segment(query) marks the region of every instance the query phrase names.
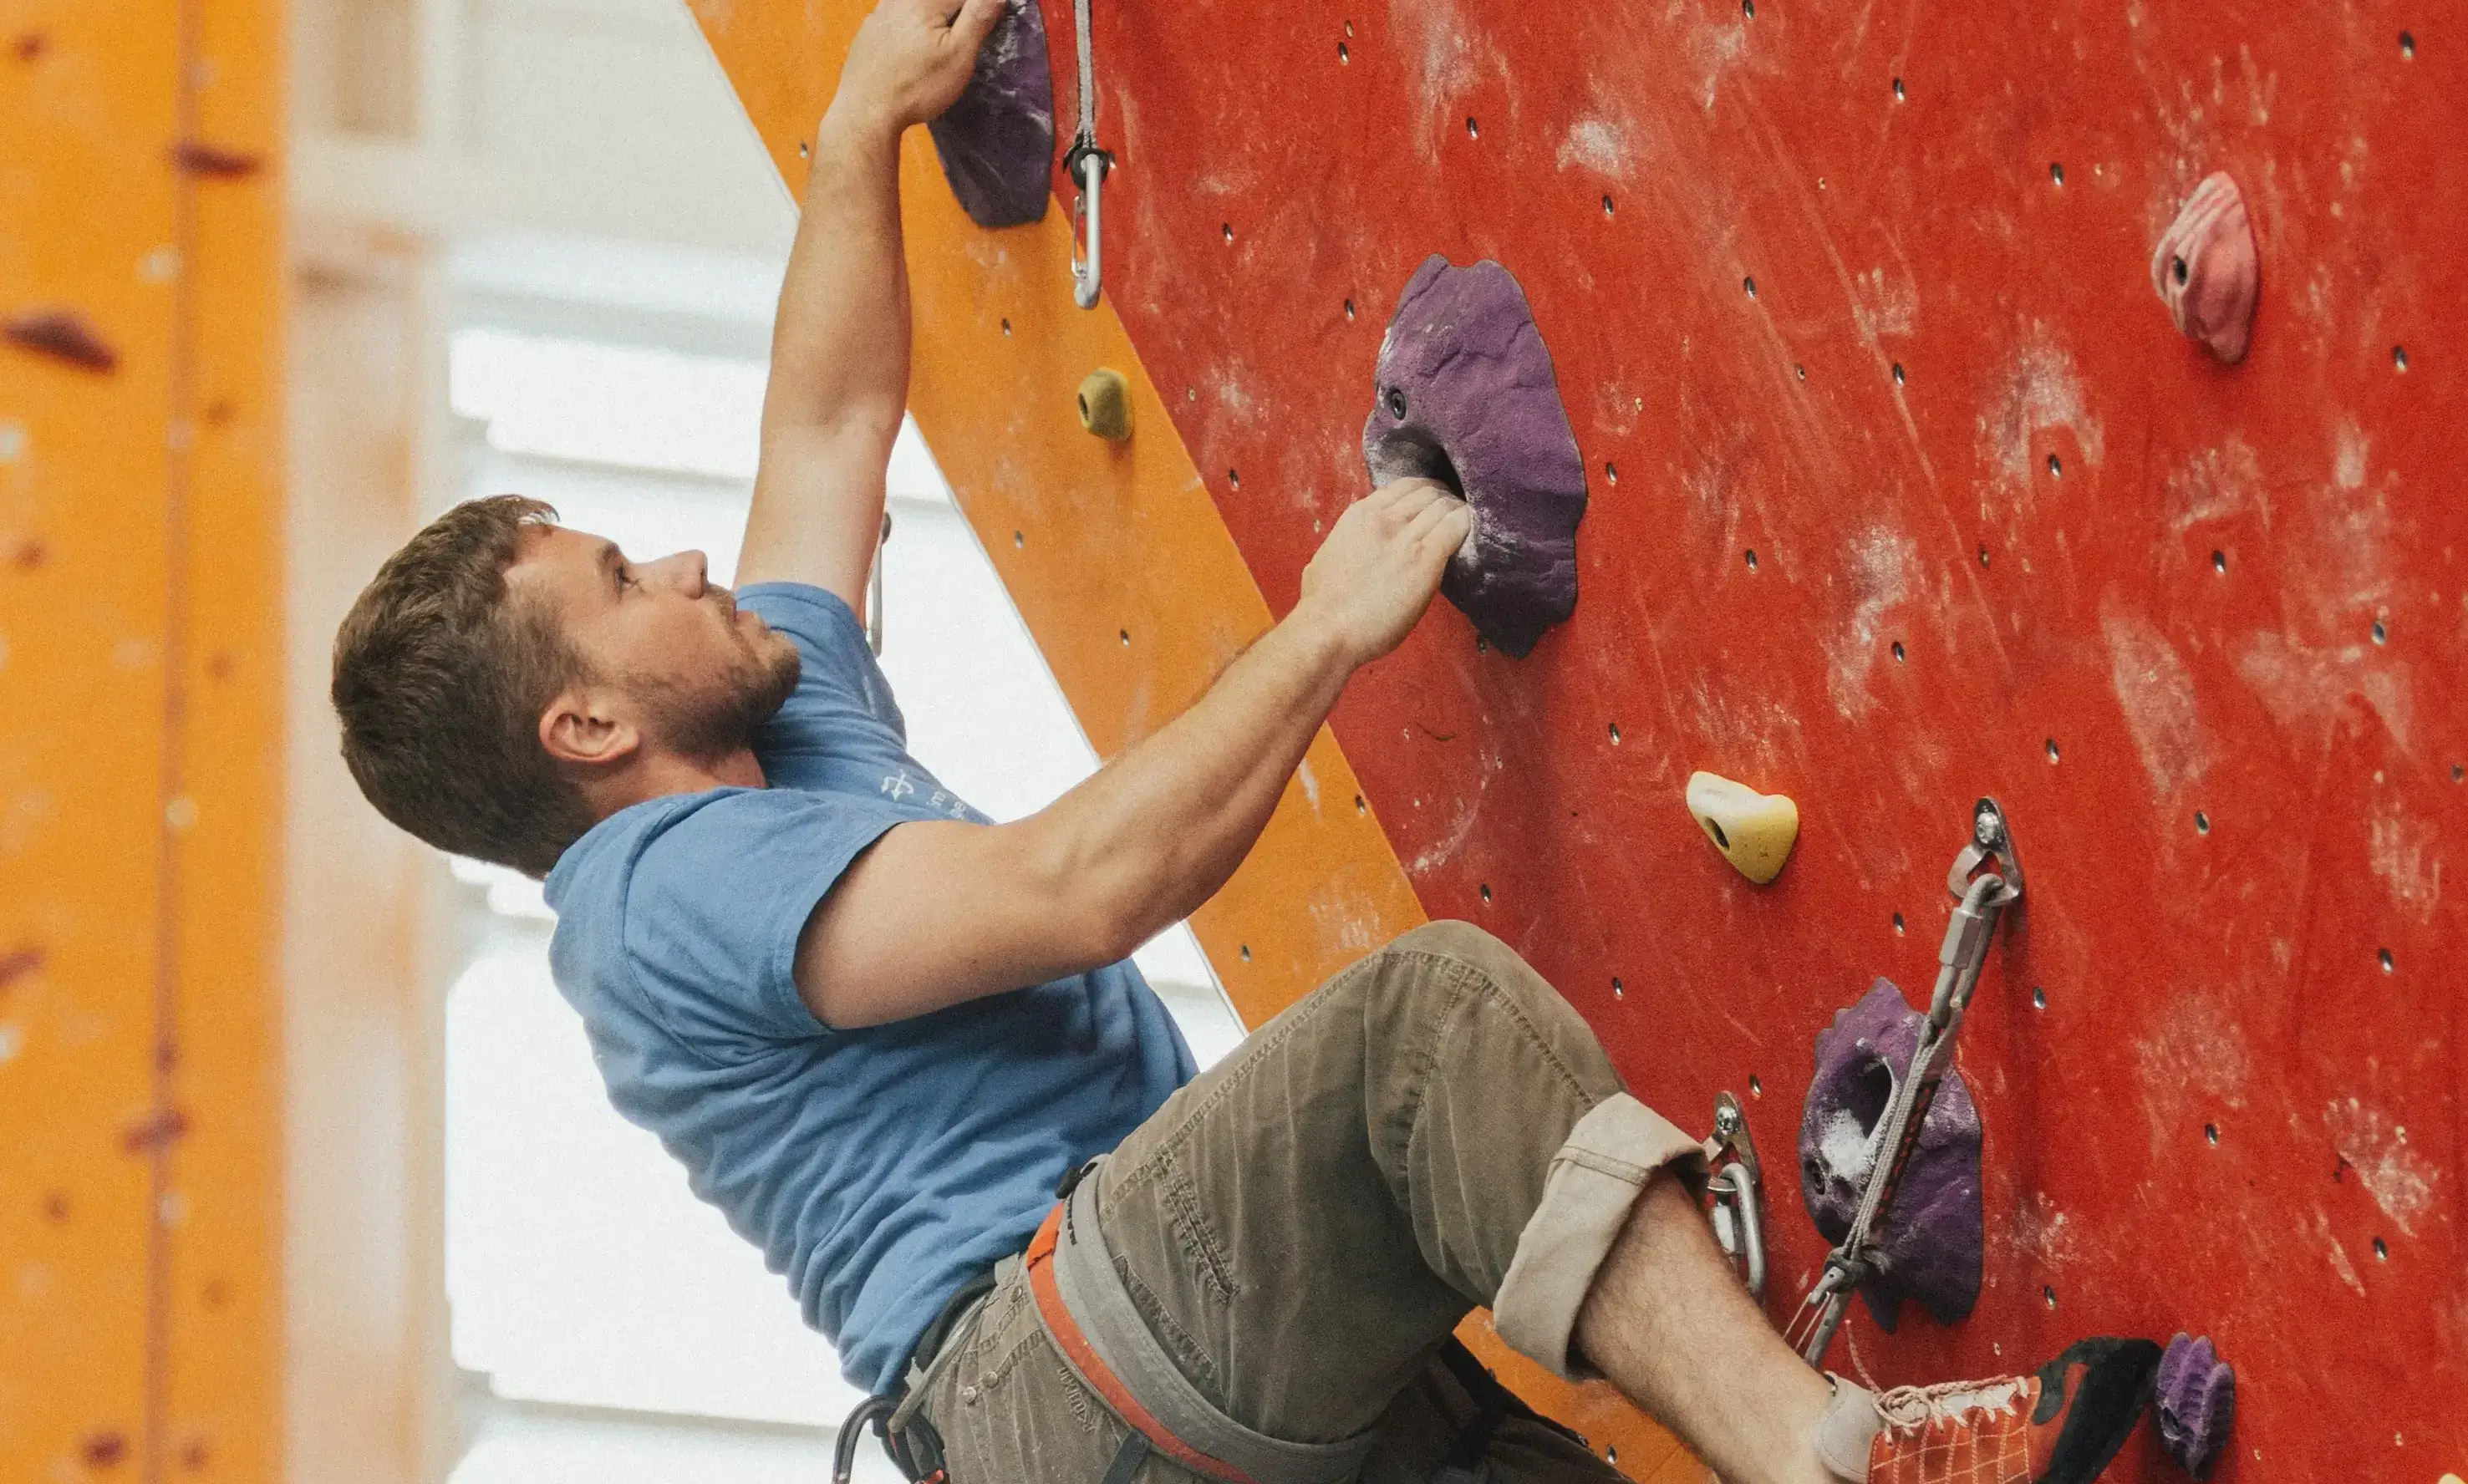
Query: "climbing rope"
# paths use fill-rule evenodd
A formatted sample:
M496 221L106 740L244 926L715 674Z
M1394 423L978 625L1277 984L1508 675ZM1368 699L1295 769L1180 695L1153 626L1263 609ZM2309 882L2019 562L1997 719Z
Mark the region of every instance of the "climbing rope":
M1884 1271L1885 1257L1872 1239L1890 1208L1953 1056L1953 1047L2003 911L2022 898L2022 875L2004 817L1995 800L1983 798L1975 806L1972 842L1958 855L1949 874L1949 893L1958 898L1940 952L1940 972L1909 1067L1897 1084L1878 1130L1881 1147L1890 1153L1872 1167L1845 1238L1827 1256L1823 1271L1795 1314L1785 1336L1812 1366L1818 1366L1840 1326L1854 1289Z
M1112 155L1098 147L1095 128L1095 103L1090 0L1073 0L1077 51L1077 126L1071 145L1064 157L1065 171L1075 183L1075 237L1072 268L1075 303L1084 309L1096 307L1102 292L1101 185L1113 164ZM1076 228L1085 223L1085 253Z
M868 606L866 626L871 651L878 659L883 651L884 628L885 549L892 533L893 519L887 509L883 514L878 539L878 549L870 573Z

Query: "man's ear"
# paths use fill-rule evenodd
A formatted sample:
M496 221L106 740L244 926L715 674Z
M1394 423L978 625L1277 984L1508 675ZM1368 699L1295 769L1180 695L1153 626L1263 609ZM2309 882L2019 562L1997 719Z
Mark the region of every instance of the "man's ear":
M605 694L592 687L570 687L553 699L540 715L537 734L542 746L556 763L600 768L625 761L639 750L642 737L633 723L615 715Z

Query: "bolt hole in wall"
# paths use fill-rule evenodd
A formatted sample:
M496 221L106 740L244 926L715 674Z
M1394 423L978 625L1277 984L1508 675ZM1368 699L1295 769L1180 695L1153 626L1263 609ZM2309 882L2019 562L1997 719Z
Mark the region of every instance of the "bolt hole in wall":
M812 1451L856 1398L838 1380L836 1360L756 1251L689 1193L675 1161L609 1108L581 1027L547 975L548 917L537 884L471 862L455 862L470 960L453 979L446 1005L446 1276L456 1364L485 1378L487 1424L453 1484L536 1484L546 1478L638 1479L654 1459L662 1476L725 1484L821 1475ZM514 490L550 499L573 526L609 536L638 557L699 547L718 582L731 581L753 467L765 368L755 352L736 358L661 349L657 316L645 316L635 344L560 339L468 319L450 339L449 381L469 492ZM1094 757L913 427L904 431L889 475L897 532L886 548L884 667L903 704L914 751L950 786L998 818L1029 813L1094 769ZM1204 1063L1223 1055L1242 1033L1196 946L1181 927L1142 951L1141 960ZM583 1406L656 1419L591 1424L591 1442L539 1407ZM746 292L759 336L777 269ZM594 316L591 333L620 334L623 315ZM798 1448L794 1471L779 1467L780 1450Z

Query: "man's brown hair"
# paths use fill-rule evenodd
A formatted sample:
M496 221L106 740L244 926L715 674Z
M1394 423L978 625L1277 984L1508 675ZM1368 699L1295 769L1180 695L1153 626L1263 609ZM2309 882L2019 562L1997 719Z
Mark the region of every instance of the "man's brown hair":
M436 519L385 562L345 619L335 641L331 698L342 724L342 755L365 795L388 820L442 850L510 866L536 878L546 876L564 849L595 823L584 796L558 769L537 738L539 715L561 688L583 675L583 666L541 605L514 598L506 580L525 527L554 521L557 512L541 500L503 495L466 501Z

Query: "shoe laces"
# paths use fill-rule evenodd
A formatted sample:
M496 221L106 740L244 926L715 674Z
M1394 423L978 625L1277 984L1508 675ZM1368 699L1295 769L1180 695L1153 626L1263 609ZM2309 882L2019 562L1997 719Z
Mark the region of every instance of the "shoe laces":
M1982 1421L1993 1421L2007 1413L2019 1415L2029 1392L2026 1378L2007 1378L1996 1380L1956 1381L1926 1386L1901 1386L1879 1395L1875 1408L1885 1427L1900 1435L1933 1427L1951 1428L1962 1427L1972 1413L1981 1414Z

